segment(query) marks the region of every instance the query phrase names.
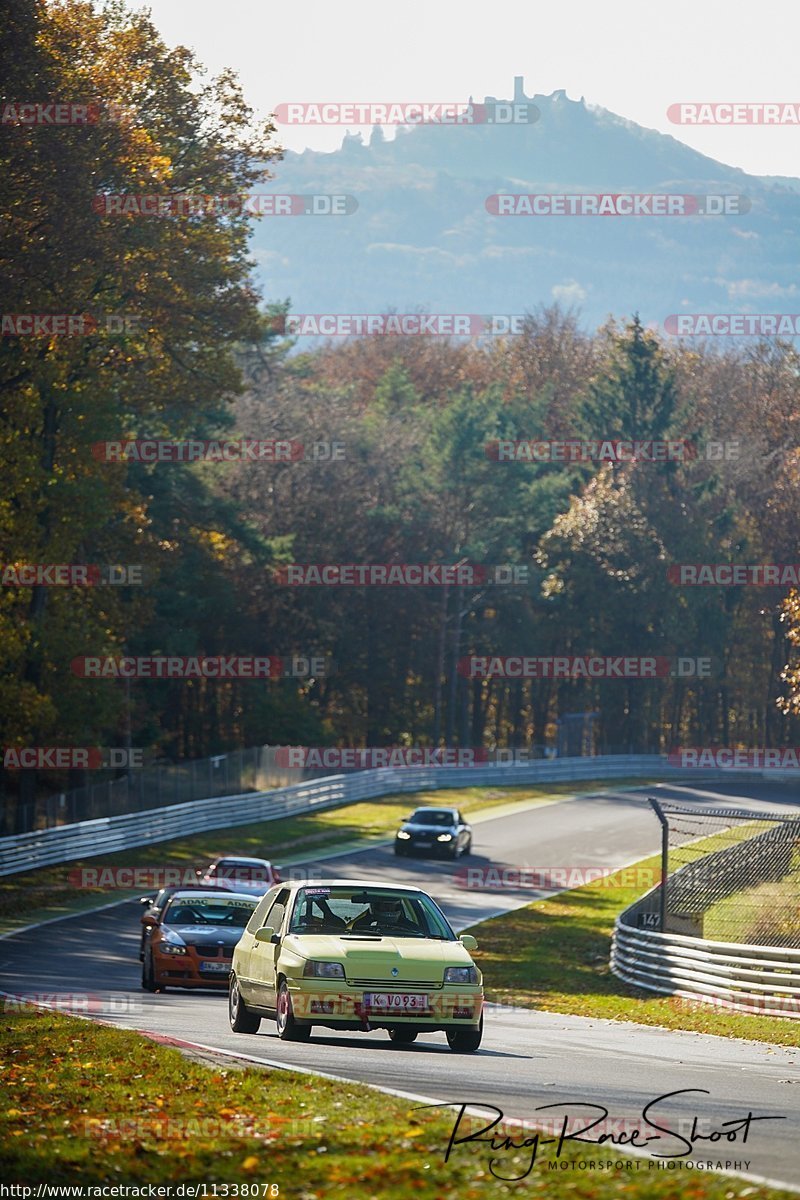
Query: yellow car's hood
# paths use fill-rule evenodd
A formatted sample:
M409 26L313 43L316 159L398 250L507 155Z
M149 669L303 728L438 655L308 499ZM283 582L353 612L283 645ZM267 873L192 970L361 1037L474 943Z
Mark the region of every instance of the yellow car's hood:
M473 961L465 947L458 941L443 941L385 936L380 939L361 939L322 934L297 935L291 934L284 939L284 946L305 959L341 962L348 979L385 980L389 982L435 982L441 984L445 966L471 966Z

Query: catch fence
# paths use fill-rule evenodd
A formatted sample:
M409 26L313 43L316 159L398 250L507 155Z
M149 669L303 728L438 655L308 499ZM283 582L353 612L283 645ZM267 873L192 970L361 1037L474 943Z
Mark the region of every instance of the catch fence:
M662 827L661 882L618 916L612 943L611 964L613 972L627 982L651 991L691 998L744 1011L792 1017L800 1016L800 817L796 809L785 812L694 807L650 799Z

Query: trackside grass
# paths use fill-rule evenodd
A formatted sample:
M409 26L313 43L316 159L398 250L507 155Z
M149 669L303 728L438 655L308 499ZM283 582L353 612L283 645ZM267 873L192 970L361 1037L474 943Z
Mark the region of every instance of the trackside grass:
M263 857L280 864L291 858L323 853L346 843L360 849L388 837L397 827L401 819L420 804L458 805L468 815L517 802L546 802L577 793L642 782L626 778L613 782L596 780L512 787L478 787L432 791L392 796L315 813L201 833L123 852L79 860L0 878L0 932L50 917L73 913L155 889L150 885L127 891L83 883L78 889L72 881L84 867L91 875L106 867L174 867L190 870L221 854Z
M203 1065L133 1033L55 1014L24 1010L3 1019L0 1040L6 1101L0 1115L0 1163L5 1183L35 1184L239 1184L238 1196L280 1197L284 1200L404 1200L485 1200L531 1194L543 1200L560 1200L565 1195L583 1200L674 1200L676 1194L698 1200L788 1200L794 1193L704 1171L657 1171L619 1147L566 1144L557 1160L552 1145L540 1146L536 1163L522 1182L504 1182L490 1173L490 1159L498 1175L522 1176L529 1167L532 1150L518 1146L532 1131L505 1127L499 1134L516 1138L517 1148L493 1151L488 1143L456 1145L447 1164L443 1160L456 1116L358 1085L276 1070L242 1069ZM601 1170L572 1167L588 1160L622 1164ZM402 1088L402 1055L413 1051L397 1050L397 1081ZM479 1132L480 1121L459 1131ZM464 1060L465 1076L477 1060Z
M653 856L580 888L545 899L474 926L469 930L479 939L479 949L473 955L485 974L487 999L491 1001L594 1018L602 1018L792 1046L800 1043L800 1019L786 1019L733 1013L682 997L660 997L625 984L609 971L610 943L616 916L648 889L660 876L660 857ZM697 854L714 847L712 838L695 846Z
M791 874L778 881L767 882L734 894L713 905L704 915L704 935L710 939L781 945L792 947L800 945L800 907L797 900L800 895L800 862Z

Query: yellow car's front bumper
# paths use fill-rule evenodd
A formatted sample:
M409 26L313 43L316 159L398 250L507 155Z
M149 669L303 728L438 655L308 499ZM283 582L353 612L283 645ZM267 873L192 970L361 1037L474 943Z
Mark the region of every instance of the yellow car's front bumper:
M389 1028L396 1025L410 1025L422 1031L430 1031L477 1027L481 1017L484 997L481 985L422 985L411 988L399 982L377 982L369 986L354 986L339 980L327 980L312 978L289 978L288 983L294 1019L298 1022L344 1029ZM399 1006L381 1003L383 997L398 996L415 997L416 1004Z

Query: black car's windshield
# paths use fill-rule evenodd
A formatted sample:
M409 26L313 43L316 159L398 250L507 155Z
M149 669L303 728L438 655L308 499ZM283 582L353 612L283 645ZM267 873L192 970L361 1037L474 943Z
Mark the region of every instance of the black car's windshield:
M456 939L443 915L426 895L383 888L356 888L341 886L303 888L298 891L288 932L300 934L329 933L342 936L359 935Z
M244 928L256 906L257 901L237 900L221 900L202 897L178 897L172 899L164 912L163 923L168 925L185 926L206 926Z
M433 810L419 809L414 812L410 819L410 823L419 824L450 826L454 824L454 818L452 813L441 810Z

